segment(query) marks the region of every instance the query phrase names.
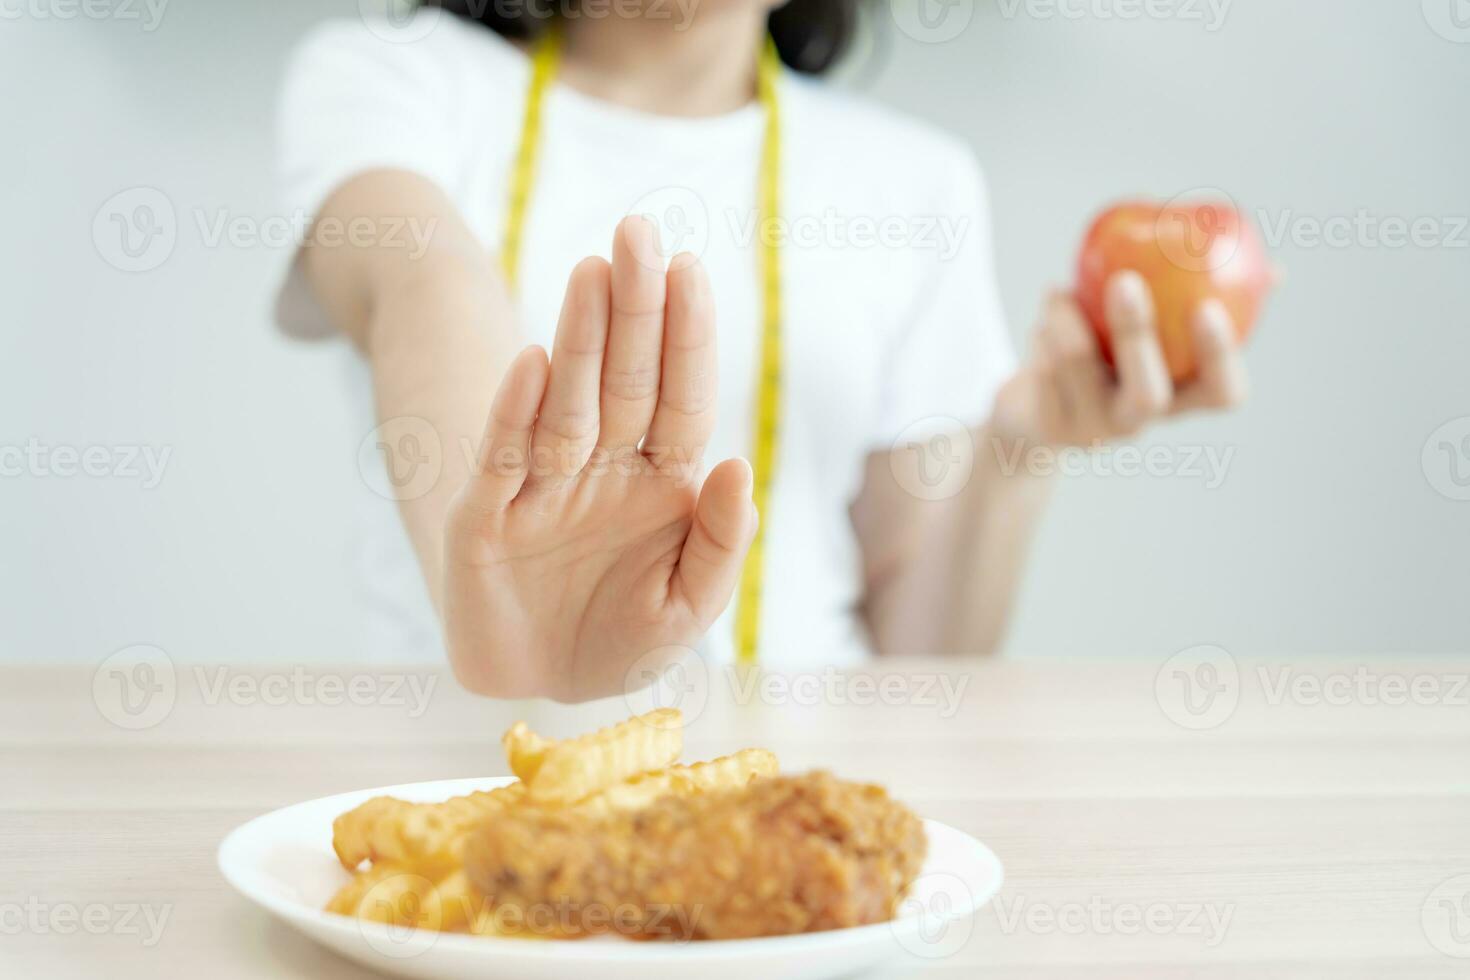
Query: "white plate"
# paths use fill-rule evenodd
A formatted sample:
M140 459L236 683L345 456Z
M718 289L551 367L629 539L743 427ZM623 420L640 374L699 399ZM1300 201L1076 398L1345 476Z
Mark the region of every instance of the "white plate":
M241 894L318 942L354 960L384 972L426 980L544 980L571 976L609 980L655 980L694 977L704 980L823 980L852 974L899 955L934 959L952 954L969 938L974 913L999 891L1004 873L999 859L979 841L943 824L925 820L930 849L922 873L894 922L804 935L728 941L636 942L623 940L535 941L398 929L322 911L326 902L348 879L329 846L333 818L372 797L382 795L429 802L505 784L507 777L417 783L348 793L290 806L256 818L233 831L222 843L217 857L222 874Z

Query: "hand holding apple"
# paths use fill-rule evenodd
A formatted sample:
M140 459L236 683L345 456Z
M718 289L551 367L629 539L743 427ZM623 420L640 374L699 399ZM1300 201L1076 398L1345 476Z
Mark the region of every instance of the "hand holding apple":
M1056 446L1086 446L1134 434L1151 421L1190 410L1230 408L1243 402L1248 388L1239 345L1254 321L1272 277L1255 231L1232 210L1203 219L1215 233L1206 245L1174 217L1181 209L1135 205L1111 210L1094 227L1084 246L1078 290L1053 292L1032 335L1030 358L998 394L991 426L996 436Z
M1210 201L1186 205L1122 204L1109 209L1098 217L1085 238L1078 262L1077 299L1090 324L1096 330L1106 357L1111 355L1104 294L1109 280L1123 270L1139 272L1151 290L1157 329L1167 365L1175 383L1191 379L1199 369L1190 324L1200 305L1209 298L1219 300L1232 318L1238 340L1244 343L1259 313L1272 279L1263 244L1251 221L1230 204Z

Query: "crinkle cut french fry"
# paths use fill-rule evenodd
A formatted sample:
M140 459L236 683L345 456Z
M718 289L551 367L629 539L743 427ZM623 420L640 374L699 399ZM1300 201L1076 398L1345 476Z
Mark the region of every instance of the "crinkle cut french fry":
M587 735L554 743L548 748L527 787L530 800L542 804L570 804L642 773L667 767L676 762L682 749L682 714L676 709L659 709Z
M327 911L397 926L525 938L577 938L585 934L574 924L518 921L513 908L498 908L470 882L463 863L464 843L471 831L483 821L516 806L572 807L599 814L641 808L666 795L688 796L736 788L779 771L776 757L765 749L748 749L714 760L686 765L675 764L682 747L682 715L675 709L661 709L582 737L557 741L540 736L519 722L504 735L507 757L520 782L435 803L417 803L379 796L338 817L333 825L333 846L341 862L354 875L327 904Z
M529 783L535 776L543 761L548 750L557 743L532 731L524 721L517 721L503 736L502 741L512 773L523 782Z
M525 794L524 784L514 784L453 798L440 803L413 803L389 797L377 797L338 817L333 824L333 846L341 864L354 871L363 861L418 862L453 860L458 843L478 821L520 800Z
M467 931L489 902L470 882L462 866L437 878L412 867L389 862L358 872L328 903L327 910L365 920L439 931Z
M577 809L601 814L642 808L667 795L688 796L743 787L753 779L775 775L780 768L775 754L763 749L747 749L715 760L679 766L641 774L619 784L607 788L573 805Z
M383 863L354 873L352 879L339 889L326 906L325 910L348 916L356 916L368 892L380 883L397 874L402 873L402 869L390 863Z
M477 916L481 907L490 904L470 882L465 869L461 866L436 883L423 899L423 917L426 922L435 923L440 931L464 931Z

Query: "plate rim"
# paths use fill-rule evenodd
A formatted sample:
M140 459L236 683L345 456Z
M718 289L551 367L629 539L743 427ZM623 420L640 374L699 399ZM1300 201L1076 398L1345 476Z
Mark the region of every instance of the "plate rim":
M726 962L730 957L764 952L779 953L782 947L797 946L815 955L830 947L846 948L896 934L896 923L911 920L918 925L917 915L864 925L789 935L716 940L679 940L663 943L530 942L521 939L439 932L425 951L441 948L473 954L542 959L617 961L624 964L654 961L716 959ZM367 938L370 933L390 943L393 929L385 924L360 920L278 896L250 879L260 871L232 859L262 824L283 819L293 810L339 804L345 809L376 796L409 794L430 787L449 787L448 796L506 785L516 780L512 775L429 780L348 791L293 803L261 813L229 830L216 849L216 867L235 893L296 929L323 928L350 940ZM978 914L1003 888L1005 877L1004 863L983 841L951 825L921 816L927 833L935 828L963 839L990 873L989 887L973 895L972 907L945 917L948 922Z

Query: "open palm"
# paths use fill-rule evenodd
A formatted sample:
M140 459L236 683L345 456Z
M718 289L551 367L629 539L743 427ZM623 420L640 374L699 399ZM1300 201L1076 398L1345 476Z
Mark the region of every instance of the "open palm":
M456 500L446 530L444 612L446 639L457 676L471 690L507 697L538 695L576 701L623 691L629 668L654 649L695 643L728 605L756 524L749 465L741 459L725 460L700 485L700 459L715 422L716 370L713 300L703 268L691 255L676 256L664 274L651 221L636 216L623 221L615 234L612 263L590 257L571 274L550 361L540 347L527 348L511 365L495 398L475 473Z

